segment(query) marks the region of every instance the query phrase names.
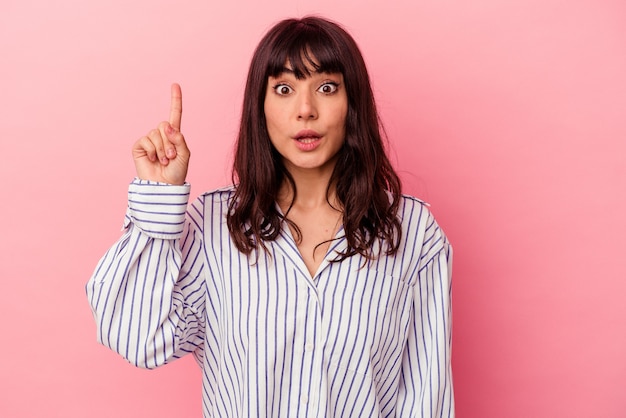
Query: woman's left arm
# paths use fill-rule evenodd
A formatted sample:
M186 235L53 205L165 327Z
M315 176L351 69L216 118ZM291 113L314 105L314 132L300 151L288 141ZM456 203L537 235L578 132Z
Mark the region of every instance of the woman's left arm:
M426 253L422 255L417 279L413 289L413 319L411 323L406 347L403 355L396 416L430 418L453 418L455 414L454 396L451 367L451 322L452 318L451 293L452 249L445 236L433 220L434 233L430 238L434 243Z

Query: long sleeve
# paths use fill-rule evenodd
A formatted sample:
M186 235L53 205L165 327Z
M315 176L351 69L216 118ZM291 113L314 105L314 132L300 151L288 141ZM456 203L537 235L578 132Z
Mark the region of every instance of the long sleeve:
M129 186L129 200L123 236L100 260L86 287L87 294L97 326L97 337L99 342L115 351L137 367L154 368L193 351L199 358L202 354L202 344L204 333L204 294L202 244L201 236L195 224L187 221L185 215L189 194L189 186L171 186L136 180Z
M413 289L413 319L410 326L407 344L403 354L398 397L396 407L396 416L428 418L441 417L451 418L455 416L455 411L451 364L451 285L452 249L445 236L433 220L429 228L434 231L428 239L431 244L425 246L426 250L421 256L418 278Z

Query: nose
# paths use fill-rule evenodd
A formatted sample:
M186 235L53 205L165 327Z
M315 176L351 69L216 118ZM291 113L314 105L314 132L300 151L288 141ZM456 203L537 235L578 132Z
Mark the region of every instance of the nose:
M313 94L309 92L302 92L299 96L297 106L297 115L299 120L316 119L318 115L317 112L317 108Z

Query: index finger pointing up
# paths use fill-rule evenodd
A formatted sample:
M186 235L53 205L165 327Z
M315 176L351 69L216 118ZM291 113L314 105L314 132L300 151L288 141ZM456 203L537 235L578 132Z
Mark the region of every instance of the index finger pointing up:
M180 131L182 114L182 95L181 88L179 84L174 83L171 87L171 101L169 121L170 125L176 129Z

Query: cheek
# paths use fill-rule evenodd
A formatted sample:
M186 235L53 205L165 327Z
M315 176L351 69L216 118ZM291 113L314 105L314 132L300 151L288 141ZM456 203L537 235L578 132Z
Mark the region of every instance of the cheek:
M275 125L280 124L283 119L285 119L285 115L286 111L285 106L281 103L277 103L271 100L266 100L264 104L264 111L266 123L269 125L271 123Z

